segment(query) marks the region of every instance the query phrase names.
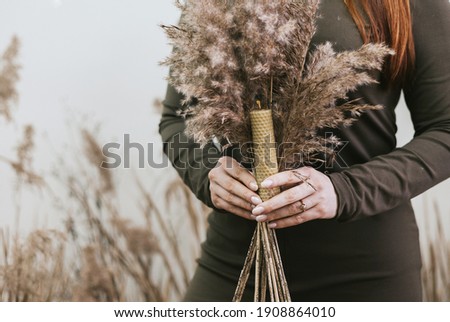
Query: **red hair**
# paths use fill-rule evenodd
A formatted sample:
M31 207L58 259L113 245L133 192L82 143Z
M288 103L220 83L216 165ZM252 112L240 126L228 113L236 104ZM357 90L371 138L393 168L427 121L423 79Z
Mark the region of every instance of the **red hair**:
M384 42L395 50L396 54L390 57L386 69L389 80L395 82L403 82L414 67L415 57L414 43L412 29L412 20L409 0L344 0L352 17L356 24L365 43L370 42Z

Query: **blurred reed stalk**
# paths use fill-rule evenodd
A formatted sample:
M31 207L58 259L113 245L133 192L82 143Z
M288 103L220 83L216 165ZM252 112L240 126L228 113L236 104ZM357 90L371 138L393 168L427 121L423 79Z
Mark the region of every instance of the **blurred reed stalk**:
M18 61L18 56L20 45L19 40L15 35L11 40L8 46L0 57L0 117L2 117L9 122L13 120L12 109L13 109L13 105L18 99L18 94L16 89L16 85L20 78L19 75L19 71L21 67Z
M192 247L190 254L181 248L187 245L179 242L180 232L175 230L167 216L167 209L161 209L162 204L156 203L153 196L135 176L134 185L139 193L138 204L143 221L141 225L133 224L121 214L121 210L116 201L118 197L112 170L98 167L105 158L100 147L94 135L86 130L82 130L85 144L85 154L91 165L91 169L97 171L97 176L85 173L84 182L72 176L69 181L69 190L76 203L80 206L89 226L89 239L93 241L96 246L89 252L96 254L99 264L109 269L109 276L104 278L105 283L101 283L109 296L108 300L124 301L124 275L129 280L143 301L166 301L170 299L181 299L189 281L193 265L193 258L198 255L198 244L191 243ZM201 239L200 233L205 217L201 207L194 203L193 195L188 194L183 184L177 180L168 186L166 196L166 204L173 204L176 197L177 203L184 202L187 206L185 211L190 214L176 219L184 222L183 228L187 235L195 235ZM85 272L98 271L89 267L91 261L86 261ZM107 290L106 285L115 286ZM85 288L84 293L89 293Z
M20 41L15 35L11 40L8 46L0 57L0 116L9 123L14 123L14 105L18 100L18 95L16 87L20 77L19 72L21 67L18 61L20 46ZM32 168L32 154L34 147L34 127L30 124L23 126L23 139L16 145L16 157L13 159L0 153L0 161L9 165L17 175L17 179L26 183L36 185L41 185L44 183L43 178L38 175Z
M166 194L166 205L155 202L153 194L136 178L133 185L138 191L137 199L139 211L142 219L141 223L133 222L122 214L123 210L117 203L119 190L112 170L99 167L104 157L93 132L83 129L80 133L84 143L82 157L77 162L77 167L71 170L63 165L57 178L69 197L60 202L59 212L67 217L65 230L51 230L41 229L31 232L24 240L16 234L12 235L5 230L0 230L0 300L5 301L162 301L181 300L191 277L199 251L200 241L204 238L206 210L178 179L169 183ZM52 192L44 188L42 194L53 197ZM177 230L173 222L178 222L181 226Z
M0 267L0 300L9 302L40 301L62 301L69 300L72 290L71 273L65 265L67 240L63 233L53 230L37 230L30 233L23 242L17 235L11 235L5 230L0 230L0 242L1 246Z
M450 302L450 238L443 229L442 214L435 200L433 203L433 214L425 213L425 220L429 222L433 219L435 220L436 228L436 232L428 231L426 234L427 238L422 246L424 250L422 255L423 259L422 277L424 300L431 302Z
M136 213L141 213L142 223L132 222L118 203L120 186L116 184L115 171L99 166L105 158L95 132L85 129L80 129L80 136L83 146L81 151L67 151L76 163L71 167L61 158L56 172L56 182L33 170L34 130L33 125L24 125L23 138L17 143L14 157L0 155L0 162L10 166L17 178L16 192L22 184L39 188L39 198L57 200L54 211L61 213L61 218L66 218L65 229L37 229L23 236L23 232L10 233L6 228L0 230L0 301L157 301L180 300L183 296L194 267L194 261L199 252L199 245L204 235L206 210L178 179L167 184L166 205L155 202L153 194L137 178L130 184L138 191ZM19 99L16 87L19 77L19 40L15 36L0 58L0 116L10 124L16 125L14 103ZM16 213L8 215L19 218L22 200L18 197ZM182 228L175 229L174 221L180 222ZM27 219L35 214L26 214ZM179 238L183 238L184 243L180 243Z

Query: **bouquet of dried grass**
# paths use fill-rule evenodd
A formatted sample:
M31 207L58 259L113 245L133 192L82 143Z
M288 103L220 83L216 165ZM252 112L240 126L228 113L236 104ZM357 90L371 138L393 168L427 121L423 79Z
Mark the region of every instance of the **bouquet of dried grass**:
M183 14L179 26L163 26L175 50L163 63L171 67L169 82L185 96L183 114L186 118L186 133L203 145L215 138L222 142L236 144L253 143L253 153L243 155L254 161L255 176L259 185L265 177L280 171L301 166L305 158L320 160L319 154L333 155L333 149L340 140L335 137L322 138L316 134L319 129L351 124L361 112L382 107L348 102L337 106L337 101L346 101L348 92L360 86L377 82L365 71L381 69L385 57L393 52L383 44L368 44L355 51L336 53L329 42L318 46L309 53L311 41L316 29L316 17L319 0L280 0L276 1L234 0L187 0L176 4ZM266 223L258 223L238 285L234 300L240 301L255 258L255 301L264 301L268 287L271 301L291 301L274 230L268 228ZM259 194L264 201L280 191L260 189Z

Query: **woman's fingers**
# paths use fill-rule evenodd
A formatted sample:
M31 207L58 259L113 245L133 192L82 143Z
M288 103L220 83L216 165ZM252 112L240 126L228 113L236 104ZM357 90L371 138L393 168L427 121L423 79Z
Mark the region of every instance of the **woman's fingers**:
M252 174L248 170L244 168L235 160L229 157L222 157L220 162L220 166L210 171L209 179L211 183L214 183L221 187L228 192L248 202L256 205L262 203L262 201L256 192L258 188L256 181Z
M320 211L316 210L317 207L313 207L313 208L301 213L288 217L286 217L282 219L273 221L269 223L269 228L279 229L284 228L290 227L305 223L309 221L315 220L321 218L321 214Z
M288 171L269 177L262 186L266 187L289 186L298 181L294 187L286 190L266 201L260 204L251 211L258 222L269 222L271 228L283 228L298 225L312 220L321 219L330 219L335 217L337 212L337 196L333 185L329 177L311 168L303 168L296 170Z
M268 177L261 183L261 187L266 188L271 188L285 186L290 186L298 184L306 181L311 177L311 173L315 170L309 167L304 167L299 169L288 171L281 172L274 175Z
M257 216L270 213L287 206L293 204L294 209L299 200L307 197L315 192L309 185L300 184L302 185L297 185L290 189L286 190L266 201L260 204L253 210L253 215Z
M255 219L261 222L268 221L273 228L283 228L292 226L316 219L330 219L336 215L337 207L337 197L330 179L325 175L311 168L304 168L280 173L266 179L261 186L267 188L281 187L285 189L279 194L264 202L260 198L256 192L258 188L254 176L231 157L222 157L215 168L210 171L209 175L211 196L214 206L247 219Z
M266 222L264 221L272 222L291 216L294 214L300 214L305 212L319 205L320 201L317 195L312 194L308 197L301 200L298 200L290 204L285 206L263 215L257 216L256 220L260 222Z
M258 187L257 183L252 173L245 168L234 159L230 157L221 158L222 165L224 169L230 176L244 184L247 188L253 191L257 191Z
M239 216L246 219L253 220L255 219L251 212L247 210L234 205L225 200L221 198L216 196L215 200L215 204L218 208Z
M214 205L217 209L222 209L248 219L253 219L251 212L253 206L262 203L262 201L256 192L258 188L255 179L251 173L240 165L237 161L229 157L222 157L216 167L210 171L208 176L210 183L211 198Z
M227 202L235 206L237 206L243 209L247 209L250 213L252 209L252 201L251 196L248 200L243 199L237 195L232 192L228 191L219 185L215 183L210 183L213 185L218 185L212 188L214 189L216 195ZM242 186L242 188L246 189L246 188Z

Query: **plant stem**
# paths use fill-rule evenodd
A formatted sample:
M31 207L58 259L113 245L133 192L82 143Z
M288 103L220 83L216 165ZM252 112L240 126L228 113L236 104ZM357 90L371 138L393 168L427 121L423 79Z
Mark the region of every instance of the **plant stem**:
M232 301L235 302L240 302L242 299L243 293L249 277L251 268L253 264L254 260L256 256L256 241L257 229L255 229L249 248L246 259L244 263L244 266L241 272L241 273L236 290Z

